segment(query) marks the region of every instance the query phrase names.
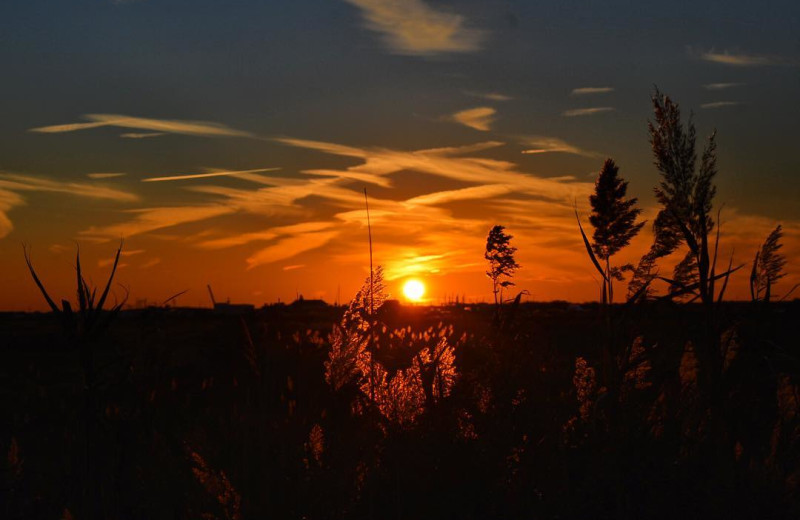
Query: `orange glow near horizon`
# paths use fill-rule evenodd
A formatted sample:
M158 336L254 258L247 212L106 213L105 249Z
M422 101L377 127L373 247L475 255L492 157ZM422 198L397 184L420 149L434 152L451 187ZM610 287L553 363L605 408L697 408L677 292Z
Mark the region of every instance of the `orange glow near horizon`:
M425 294L426 290L425 285L420 280L414 279L409 279L404 283L403 288L403 293L406 299L411 302L420 302Z

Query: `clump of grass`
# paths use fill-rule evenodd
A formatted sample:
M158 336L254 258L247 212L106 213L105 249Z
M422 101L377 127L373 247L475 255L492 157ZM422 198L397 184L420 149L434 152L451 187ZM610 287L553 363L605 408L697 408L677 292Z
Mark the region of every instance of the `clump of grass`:
M80 248L76 254L77 311L73 309L69 301L63 298L59 309L35 271L28 248L23 245L23 251L26 263L34 281L51 310L61 318L68 346L78 351L83 377L83 389L84 402L82 411L85 435L83 449L84 504L83 513L86 518L100 518L104 516L102 511L104 500L103 490L104 486L103 479L100 474L99 465L107 454L102 453L102 429L100 425L102 415L100 403L100 371L97 360L100 333L107 329L127 300L127 290L125 297L107 309L106 304L122 251L122 243L120 243L106 284L98 297L97 287L90 286L83 274L80 259Z
M29 248L23 244L23 252L26 263L33 280L37 286L51 310L62 318L65 331L71 338L88 337L94 333L105 329L119 312L127 301L127 290L125 297L106 310L104 309L118 265L123 245L121 241L117 250L110 275L99 298L97 298L97 287L91 287L83 275L79 247L76 254L76 277L78 309L74 311L68 299L62 299L60 309L51 297L35 271L32 262Z
M771 300L773 287L785 274L786 257L779 251L784 246L781 242L783 235L782 226L778 225L769 235L761 247L756 253L753 263L750 279L750 289L752 301L769 303ZM796 284L781 300L786 298L797 288Z

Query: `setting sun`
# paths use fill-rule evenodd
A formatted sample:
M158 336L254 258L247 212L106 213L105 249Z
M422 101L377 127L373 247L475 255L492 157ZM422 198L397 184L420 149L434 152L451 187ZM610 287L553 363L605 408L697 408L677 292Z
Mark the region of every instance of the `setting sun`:
M406 281L403 287L403 293L407 300L414 302L417 302L421 300L425 293L425 288L424 284L420 281L415 279L410 280Z

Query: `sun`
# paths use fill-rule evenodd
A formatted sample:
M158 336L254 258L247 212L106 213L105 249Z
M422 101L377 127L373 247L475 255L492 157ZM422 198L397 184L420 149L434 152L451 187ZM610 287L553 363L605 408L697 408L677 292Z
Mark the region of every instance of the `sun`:
M420 281L416 279L407 280L403 286L403 293L407 300L413 302L417 302L421 301L425 293L425 285Z

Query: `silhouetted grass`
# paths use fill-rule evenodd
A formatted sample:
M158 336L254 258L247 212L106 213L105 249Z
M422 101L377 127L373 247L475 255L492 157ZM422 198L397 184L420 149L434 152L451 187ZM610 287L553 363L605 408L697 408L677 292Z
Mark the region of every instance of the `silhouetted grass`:
M552 518L797 517L800 467L800 427L797 395L799 367L793 320L800 316L797 303L772 304L770 313L754 314L746 304L724 304L727 356L722 425L711 429L696 358L706 316L700 307L657 303L634 307L620 329L620 344L631 344L614 406L593 370L601 362L595 339L606 327L592 306L580 310L557 304L519 304L512 320L498 330L490 307L401 307L378 314L387 331L376 358L388 373L413 368L415 356L441 337L449 337L458 376L448 394L428 404L424 397L412 421L399 422L381 412L356 385L336 390L326 383L324 369L332 324L340 322L343 310L331 308L308 312L275 307L244 318L201 311L155 309L122 312L103 342L117 346L123 358L98 398L100 433L96 439L98 494L104 518L301 518ZM4 425L1 440L8 455L4 473L5 518L59 518L67 508L75 518L87 518L82 497L88 482L80 471L84 431L80 413L83 390L80 359L59 348L60 324L54 315L1 315Z

